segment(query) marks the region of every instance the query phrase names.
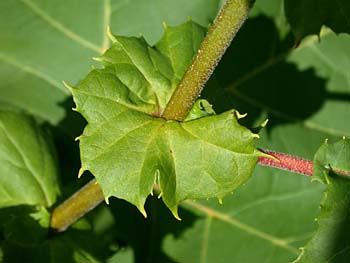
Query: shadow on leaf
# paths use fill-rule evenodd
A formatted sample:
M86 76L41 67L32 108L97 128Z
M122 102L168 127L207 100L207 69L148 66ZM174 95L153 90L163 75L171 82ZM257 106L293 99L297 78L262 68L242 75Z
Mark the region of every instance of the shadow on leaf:
M62 193L57 204L64 200L87 183L87 182L93 178L92 174L86 173L79 181L77 177L79 169L80 169L81 165L79 149L79 142L74 139L82 134L83 130L87 123L83 117L77 112L72 110L75 106L72 97L69 97L59 105L65 110L65 118L61 120L57 127L53 127L47 123L46 124L53 135L55 148L56 149L60 170L60 181L64 187L61 187Z
M188 228L192 227L197 217L191 213L185 210L180 208L179 214L182 220L183 221L177 221L165 206L161 200L159 200L155 197L148 197L146 204L146 209L148 216L146 220L135 207L122 200L111 199L111 210L115 217L117 235L119 243L123 243L132 247L134 251L135 262L149 263L152 262L175 262L162 251L162 243L165 236L170 234L178 237Z
M203 94L213 105L218 113L233 107L243 113L248 112L248 117L243 123L248 126L255 126L260 119L269 118L270 122L268 126L270 129L279 124L301 121L307 119L318 111L327 99L349 101L350 94L336 94L326 91L326 80L316 76L313 69L301 71L293 64L288 62L286 58L293 49L294 40L291 33L281 40L273 21L265 17L261 16L247 21L238 34L221 61Z
M58 262L72 263L79 262L103 262L111 255L111 251L89 230L70 229L64 233L50 236L47 226L51 215L44 209L36 206L19 205L19 206L0 209L0 245L2 252L2 262L6 263L27 262L43 263Z

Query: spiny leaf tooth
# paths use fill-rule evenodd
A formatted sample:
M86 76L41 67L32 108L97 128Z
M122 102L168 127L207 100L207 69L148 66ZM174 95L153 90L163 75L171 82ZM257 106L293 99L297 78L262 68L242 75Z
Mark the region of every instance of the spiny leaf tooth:
M83 134L79 136L74 139L76 141L78 141L83 137L85 136Z
M91 58L95 61L101 62L104 60L100 57L93 57Z
M160 199L162 197L163 193L164 192L160 192L160 193L157 198Z
M116 42L116 38L115 37L111 31L111 30L110 26L107 26L107 34L109 38L113 43Z
M109 197L105 197L105 202L108 206L109 204Z
M223 200L220 196L220 198L218 198L218 202L221 206L223 204Z
M64 81L62 81L63 84L65 88L66 88L72 93L74 88Z
M323 166L325 168L323 169L330 170L331 170L331 166L328 164L327 164Z
M78 179L81 178L82 174L87 170L82 167L79 169L78 175Z
M166 30L168 29L168 25L164 20L162 23L163 28Z
M138 38L141 39L145 39L143 33L141 32L138 33Z
M344 136L341 137L343 138L341 139L346 140L346 137Z
M144 217L145 218L147 218L147 214L144 208L144 205L142 204L138 205L137 206L138 209Z
M269 121L269 119L267 119L261 123L260 126L261 128L265 128L267 124Z
M178 212L178 207L177 206L172 209L171 210L172 213L175 218L180 221L183 220L179 217Z
M260 137L260 135L255 133L252 133L252 137L255 138L259 139Z
M314 177L313 175L310 180L312 182L316 182L314 181L319 182L319 179Z
M238 120L246 117L247 115L247 113L241 114L236 110L235 112L234 110L234 113L236 117Z

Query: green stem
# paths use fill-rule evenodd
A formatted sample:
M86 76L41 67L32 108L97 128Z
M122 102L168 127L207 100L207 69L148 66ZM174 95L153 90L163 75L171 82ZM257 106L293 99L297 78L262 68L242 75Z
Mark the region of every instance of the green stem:
M203 87L211 75L227 48L245 20L246 20L248 13L252 6L254 1L250 0L228 0L220 11L213 24L209 29L208 32L190 66L185 73L180 83L171 98L162 116L167 119L182 121L187 115L193 104L202 91Z
M50 228L57 232L61 232L66 230L73 223L102 202L104 198L102 191L96 180L92 180L56 208L54 210L51 217Z
M228 0L216 18L213 24L210 28L197 54L185 74L182 80L172 96L162 116L163 118L181 121L185 119L188 113L202 89L208 79L235 35L247 17L247 15L253 4L253 0ZM100 187L94 179L86 185L54 210L52 214L50 227L55 231L60 232L65 230L78 219L102 202L104 198L102 191Z

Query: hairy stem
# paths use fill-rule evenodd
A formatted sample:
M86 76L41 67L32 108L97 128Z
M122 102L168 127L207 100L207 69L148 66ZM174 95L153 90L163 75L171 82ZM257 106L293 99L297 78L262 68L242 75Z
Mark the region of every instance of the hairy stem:
M161 117L167 119L180 121L184 120L206 82L209 78L222 56L246 18L248 13L252 6L254 1L250 0L228 0L219 13L213 24L209 29L207 35L203 41L198 52L177 88L171 98ZM85 214L102 202L104 198L102 191L100 187L94 179L86 185L54 210L51 219L50 227L54 230L59 232L64 230Z
M101 189L96 180L92 180L53 211L51 222L51 228L58 232L64 231L72 224L82 216L91 210L103 201L104 197ZM259 157L258 164L263 166L267 166L279 169L286 170L296 173L305 175L312 176L313 162L309 160L283 153L264 149L260 149L261 151L270 155L275 158Z
M51 219L50 226L54 231L60 232L64 231L72 224L81 217L94 208L104 200L104 196L100 187L95 180L92 180L74 194L55 209L52 214Z
M180 83L172 96L163 113L162 117L169 119L180 121L186 117L193 104L201 92L203 87L211 75L227 48L245 20L246 20L248 13L252 6L254 1L250 0L228 0L220 11L213 24L209 29L208 32L190 66L185 73Z
M263 152L274 157L274 159L265 157L260 157L258 160L258 164L262 165L263 166L267 166L276 168L289 171L296 173L305 175L312 176L313 172L313 162L310 160L305 159L295 156L283 153L273 151L264 149L259 150Z

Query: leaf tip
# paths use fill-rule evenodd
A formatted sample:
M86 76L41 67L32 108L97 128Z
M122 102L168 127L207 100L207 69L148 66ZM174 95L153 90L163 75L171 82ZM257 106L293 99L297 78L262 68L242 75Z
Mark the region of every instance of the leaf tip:
M66 89L67 89L72 93L74 88L64 81L62 81L63 84Z
M242 114L237 111L236 109L234 112L235 117L238 119L238 120L246 117L247 115L247 113Z
M261 128L265 128L267 124L269 121L269 119L267 119L261 123L260 126Z
M137 206L138 209L144 217L145 218L147 218L147 214L145 210L143 205L139 205L141 206Z
M102 62L104 60L100 57L92 57L93 60L98 62Z
M113 43L117 41L116 40L113 34L112 34L110 26L108 24L106 31L107 31L107 35L108 37Z
M144 39L143 33L141 32L138 33L138 38L143 39Z
M220 198L218 198L218 203L221 205L223 205L223 200L220 196Z
M252 138L254 138L259 139L260 137L260 135L256 133L252 133Z
M79 170L78 175L78 179L82 178L81 177L85 171L85 170L82 166Z
M178 209L177 206L172 209L171 210L171 211L173 215L178 221L182 221L183 220L179 217L178 213Z

